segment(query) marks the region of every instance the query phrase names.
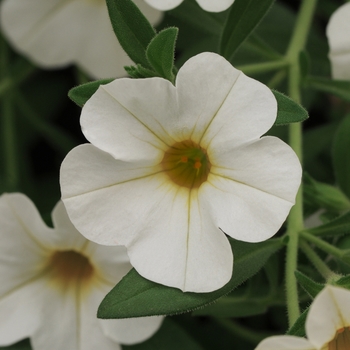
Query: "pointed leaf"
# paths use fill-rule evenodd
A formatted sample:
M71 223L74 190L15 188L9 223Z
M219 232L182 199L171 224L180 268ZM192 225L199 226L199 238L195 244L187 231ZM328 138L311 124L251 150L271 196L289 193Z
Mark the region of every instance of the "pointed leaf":
M322 77L308 77L305 81L305 87L331 94L336 96L347 101L350 101L350 81L340 80L335 80Z
M123 345L123 350L180 350L204 350L201 345L200 345L184 330L180 326L170 319L166 318L163 323L161 327L157 333L149 339L142 343L137 344L129 346Z
M103 80L99 80L80 85L71 89L68 93L68 97L79 106L82 107L91 96L96 92L100 85L107 84L114 80L112 79L101 79Z
M340 124L337 132L335 136L332 153L333 163L337 183L344 193L350 198L350 156L349 152L350 148L350 115L349 113Z
M106 0L109 14L113 29L118 39L121 46L128 55L136 64L140 64L147 68L151 68L146 58L146 51L147 47L155 35L155 30L146 18L134 3L130 0Z
M220 52L229 62L238 48L247 38L264 17L274 3L274 0L236 0L232 6L228 16L222 33L220 45Z
M173 288L158 284L141 277L134 268L120 281L104 299L99 307L98 314L98 318L121 318L136 317L156 315L172 315L191 311L211 303L220 297L225 295L256 273L264 265L268 258L282 246L281 239L273 239L271 240L254 244L231 240L230 241L234 254L235 260L232 279L225 286L218 290L210 293L194 293L188 292L184 293L178 289Z
M313 228L305 230L306 231L314 235L316 235L320 237L325 237L338 236L348 234L350 234L350 212L347 212L341 216L323 225Z
M288 330L287 334L299 337L304 337L306 336L305 327L306 318L309 310L309 306L308 308L304 310L304 311L297 320L292 327Z
M348 275L343 277L342 277L337 281L335 283L336 286L338 286L348 289L350 289L350 275Z
M285 95L273 89L272 91L276 99L278 104L278 108L277 117L275 123L276 126L285 125L291 123L301 122L306 120L308 117L308 112L301 106Z
M321 284L314 281L310 278L304 274L298 271L295 271L295 275L299 283L306 292L313 298L315 298L320 291L324 288L324 284Z
M174 62L175 45L178 33L178 29L174 27L171 28L167 28L159 32L152 40L148 46L146 51L146 55L149 62L155 71L162 77L174 83L174 76L173 72Z

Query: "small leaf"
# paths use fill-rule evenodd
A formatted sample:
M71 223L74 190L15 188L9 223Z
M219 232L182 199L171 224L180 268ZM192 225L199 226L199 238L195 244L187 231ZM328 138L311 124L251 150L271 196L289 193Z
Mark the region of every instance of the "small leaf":
M305 87L331 94L336 96L347 101L350 101L350 81L340 80L335 80L322 77L308 77L304 82Z
M344 193L350 198L350 139L350 115L349 113L340 124L337 132L335 136L332 153L333 163L337 183Z
M292 327L288 330L287 334L290 335L300 337L305 337L306 335L305 330L305 326L306 318L309 310L309 306L300 316L296 321Z
M270 240L260 243L246 243L230 239L235 259L232 278L225 286L218 290L210 293L196 293L188 292L184 293L178 289L165 286L148 280L142 277L133 269L121 280L103 300L98 310L98 318L120 318L137 317L157 315L172 315L191 311L209 304L228 293L256 273L264 265L268 258L282 246L281 240L277 239Z
M321 284L314 281L310 278L304 274L298 271L295 271L295 275L299 283L306 292L313 298L315 298L320 291L324 288L324 284Z
M174 76L173 72L174 62L175 45L178 33L178 29L174 27L171 28L167 28L158 33L152 40L148 46L146 51L146 55L149 62L155 71L162 77L174 83Z
M151 68L146 57L146 51L147 47L155 35L155 30L146 18L134 3L132 0L106 0L109 14L113 29L118 39L121 46L128 55L136 64L140 64L147 68Z
M167 317L163 323L161 327L157 333L149 339L144 342L137 344L129 346L123 345L123 350L186 350L204 350L189 334L173 321Z
M323 225L313 228L305 230L307 232L320 237L326 237L337 236L341 235L350 234L350 212L348 212L332 221L329 222Z
M335 283L335 285L343 288L350 289L350 275L346 275L348 276L341 277L339 280L338 279Z
M112 79L101 79L103 80L99 80L80 85L69 90L68 95L69 98L79 106L82 107L86 102L86 101L90 99L92 95L96 92L100 85L107 84L114 80Z
M137 66L124 66L124 68L129 75L133 78L147 78L154 77L158 76L157 73L152 70L150 70L141 66L139 63Z
M274 0L236 0L232 6L228 16L222 33L220 45L220 52L226 59L230 61L240 45L243 43L264 17L274 3Z
M291 123L301 122L306 120L308 117L308 112L301 106L285 95L273 89L272 91L276 99L278 104L278 108L277 117L275 123L276 126L285 125Z

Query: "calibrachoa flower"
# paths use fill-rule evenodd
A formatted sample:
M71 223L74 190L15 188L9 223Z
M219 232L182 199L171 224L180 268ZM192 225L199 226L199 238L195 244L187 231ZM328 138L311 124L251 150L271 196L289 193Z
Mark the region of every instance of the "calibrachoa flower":
M326 32L330 49L329 56L331 63L333 79L350 80L350 38L349 34L350 30L350 3L346 3L337 9L332 15L329 21Z
M306 321L306 333L308 339L291 336L276 336L270 337L262 341L255 350L350 350L350 290L332 286L326 286L316 297L311 306Z
M19 52L28 57L36 64L44 68L60 68L75 63L94 78L102 78L119 77L125 75L124 66L133 63L123 50L113 32L104 0L73 0L69 1L61 0L3 0L0 6L0 21L3 33L10 42ZM147 5L143 0L133 0L153 25L158 23L161 17L161 13Z
M84 135L92 144L79 145L66 156L61 168L61 182L62 198L72 221L83 235L98 243L108 245L126 245L131 263L145 278L186 291L205 292L216 290L228 282L232 274L233 256L226 234L241 241L256 242L268 239L280 228L294 202L301 176L300 163L290 147L275 137L260 137L272 126L276 118L277 104L272 92L264 85L246 76L217 54L203 53L192 58L179 70L175 86L161 78L139 79L119 79L100 87L82 109L81 124Z
M205 10L209 12L219 12L223 11L227 9L233 4L234 0L196 0L201 7ZM180 5L183 1L184 0L145 0L149 5L157 9L164 11L172 9Z
M0 346L7 345L27 337L31 337L31 343L34 350L60 350L64 349L79 350L93 350L97 349L112 350L121 349L119 343L131 344L147 339L159 328L162 318L156 317L121 320L100 320L96 318L97 307L107 293L131 268L124 247L104 247L88 241L78 233L71 223L61 202L53 209L52 217L54 225L53 229L46 226L31 201L22 194L5 194L0 197L0 236L1 240L0 251Z

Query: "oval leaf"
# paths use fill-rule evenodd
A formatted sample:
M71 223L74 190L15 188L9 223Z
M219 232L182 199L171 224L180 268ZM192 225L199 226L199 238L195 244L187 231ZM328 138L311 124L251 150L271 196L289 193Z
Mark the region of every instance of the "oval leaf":
M281 240L275 239L256 244L230 240L231 245L234 252L234 256L235 260L232 279L223 287L216 291L208 293L196 293L188 292L184 293L180 290L155 283L146 279L141 276L133 269L121 280L103 300L98 310L98 317L107 319L114 318L120 318L137 317L159 315L171 315L188 312L204 306L227 294L239 285L259 271L260 268L264 265L268 258L282 246Z
M275 123L276 126L284 125L292 123L301 122L308 118L308 112L301 106L285 95L273 89L272 91L276 99L278 104L278 108L277 117Z

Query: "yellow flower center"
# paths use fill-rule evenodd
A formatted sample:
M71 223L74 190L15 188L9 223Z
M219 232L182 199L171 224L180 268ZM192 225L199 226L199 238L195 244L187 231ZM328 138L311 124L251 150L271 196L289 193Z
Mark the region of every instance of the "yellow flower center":
M65 285L69 284L71 282L75 282L79 280L81 282L86 282L90 280L93 275L94 269L89 260L89 259L80 253L72 250L67 251L56 251L52 256L49 265L53 273L54 279L59 283Z
M200 187L202 183L206 181L210 171L211 165L205 150L191 140L187 140L182 142L178 142L172 145L165 153L161 164L165 172L174 183L180 186L190 188L196 188Z
M348 326L347 328L343 328L337 331L337 332L334 339L328 344L328 346L327 350L349 350L350 348L350 329Z

